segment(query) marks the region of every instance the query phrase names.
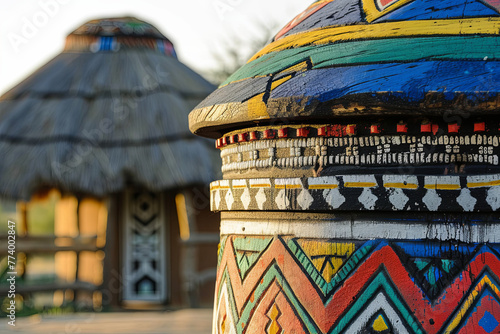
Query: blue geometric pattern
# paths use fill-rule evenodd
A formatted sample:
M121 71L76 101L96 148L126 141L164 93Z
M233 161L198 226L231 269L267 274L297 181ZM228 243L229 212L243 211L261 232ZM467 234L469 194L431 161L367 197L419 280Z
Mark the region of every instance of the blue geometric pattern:
M490 312L486 311L482 318L481 319L478 323L487 333L492 333L495 328L499 325L499 323L496 319Z

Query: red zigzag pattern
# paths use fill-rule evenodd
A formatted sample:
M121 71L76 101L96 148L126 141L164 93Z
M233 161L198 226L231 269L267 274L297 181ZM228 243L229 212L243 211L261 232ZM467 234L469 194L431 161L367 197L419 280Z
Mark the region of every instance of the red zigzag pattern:
M357 269L349 276L337 290L329 302L325 306L315 286L281 240L275 240L261 256L243 282L241 279L231 238L227 238L225 247L217 275L217 290L218 292L225 269L227 269L233 291L238 314L240 316L246 301L253 297L254 292L266 270L272 263L276 262L288 283L305 309L323 333L327 333L354 301L365 285L381 266L383 266L405 302L420 322L427 333L432 334L437 333L454 313L468 291L486 266L498 277L500 277L500 261L493 253L485 253L476 257L457 277L457 278L432 304L424 297L425 293L415 284L398 256L390 246L385 246L375 251L363 262L359 264ZM434 325L430 324L429 319L434 319Z

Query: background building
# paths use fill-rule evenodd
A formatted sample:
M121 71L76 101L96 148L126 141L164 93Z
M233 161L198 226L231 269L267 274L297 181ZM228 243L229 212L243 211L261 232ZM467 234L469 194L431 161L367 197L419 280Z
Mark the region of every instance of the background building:
M162 305L183 306L211 305L218 238L217 217L210 213L206 185L218 172L213 145L190 134L187 122L188 112L213 90L213 86L177 60L173 44L152 25L131 17L90 21L68 35L64 51L0 98L0 194L5 198L17 200L19 272L24 273L18 290L26 296L33 292L50 291L49 299L59 305L74 301L98 308L101 304L116 306ZM46 277L42 279L33 273L30 258L41 253L53 254L37 267L46 268Z

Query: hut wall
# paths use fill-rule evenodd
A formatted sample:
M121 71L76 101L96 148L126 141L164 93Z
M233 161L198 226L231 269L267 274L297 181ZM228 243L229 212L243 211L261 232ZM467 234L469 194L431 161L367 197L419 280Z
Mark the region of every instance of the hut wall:
M259 167L259 178L232 178L229 173L211 185L213 209L221 211L221 243L216 290L215 334L228 331L254 333L500 333L500 219L498 212L500 205L500 174L441 173L449 175L425 175L427 166L414 167L414 174L393 173L373 167L364 169L354 166L342 171L325 169L321 175L297 177L298 171L310 174L311 170L295 168L292 163L279 169L273 166L286 159L277 155L268 168ZM241 152L246 145L263 148L259 153L258 167L271 159L263 153L276 149L280 155L288 153L294 140L301 141L301 148L315 145L318 152L328 152L328 141L311 131L303 139L299 137L303 128L314 129L310 123L295 128L281 126L276 132L287 133L288 138L266 139L263 134L274 129L262 129L261 139L249 144L244 142L223 147L220 155L225 158L233 152ZM462 135L436 134L431 141L425 133L412 137L438 143L453 139L461 150L477 144L461 145L468 138L487 137L468 133ZM361 135L343 135L332 139L341 139L347 143L361 140ZM383 136L381 140L394 144L396 137ZM302 159L307 151L291 149ZM239 174L250 173L242 167ZM256 129L240 130L246 134Z

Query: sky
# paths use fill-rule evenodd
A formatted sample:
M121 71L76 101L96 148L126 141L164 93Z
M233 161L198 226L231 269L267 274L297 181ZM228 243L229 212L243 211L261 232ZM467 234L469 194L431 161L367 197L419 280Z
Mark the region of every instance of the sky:
M276 32L296 15L307 8L313 0L186 0L182 1L166 0L24 0L20 1L0 0L0 96L29 75L39 67L61 52L64 46L65 37L82 24L92 19L108 17L133 16L153 24L174 43L179 60L198 72L205 72L218 66L216 55L222 55L235 36L243 40L255 38L261 33L259 25L275 27Z

